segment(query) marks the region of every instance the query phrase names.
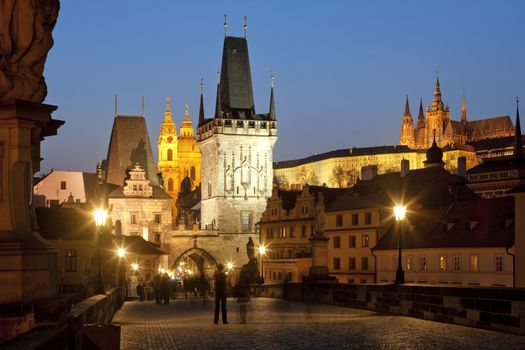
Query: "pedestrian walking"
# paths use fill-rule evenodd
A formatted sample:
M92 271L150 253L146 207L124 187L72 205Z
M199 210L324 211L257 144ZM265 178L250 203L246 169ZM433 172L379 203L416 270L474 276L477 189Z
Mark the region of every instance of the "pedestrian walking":
M156 304L160 304L161 302L161 297L162 279L160 274L156 274L158 275L155 275L153 283L153 291L155 296Z
M241 270L238 282L235 288L237 299L239 306L240 319L243 324L247 323L246 319L247 317L247 306L250 300L250 288L249 284L250 280L250 274L245 264Z
M144 300L144 288L142 284L143 283L139 283L136 288L138 297L139 297L139 299L142 303Z
M221 308L222 314L222 318L223 324L228 324L227 317L226 301L227 299L227 277L224 271L224 265L220 262L217 267L218 269L215 274L214 278L215 286L215 308L214 323L218 325L219 315L219 308Z
M162 283L161 281L162 286L161 287L162 291L162 295L164 302L164 304L169 304L171 287L171 283L169 275L166 272L162 277Z

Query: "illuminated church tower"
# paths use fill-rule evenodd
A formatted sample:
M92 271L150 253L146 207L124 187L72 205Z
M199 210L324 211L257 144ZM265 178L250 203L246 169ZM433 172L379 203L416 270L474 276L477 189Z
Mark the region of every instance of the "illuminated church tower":
M176 127L171 117L169 98L167 98L166 109L163 122L160 128L160 133L158 143L158 172L162 173L164 182L163 186L165 191L175 198L177 197L182 179L180 176L177 153L178 153L178 144Z
M185 114L180 130L177 148L178 146L177 156L181 182L184 178L189 177L191 181L191 190L193 190L201 183L201 153L194 135L194 131L191 120L189 118L188 105L186 105Z
M277 126L273 96L273 77L270 99L269 113L263 114L256 114L254 103L247 42L246 38L225 36L224 41L220 79L217 89L217 98L214 118L207 119L200 113L198 133L198 143L201 150L203 167L202 178L201 220L202 228L215 229L222 233L255 233L255 226L266 207L267 198L271 197L273 176L273 147L277 139Z

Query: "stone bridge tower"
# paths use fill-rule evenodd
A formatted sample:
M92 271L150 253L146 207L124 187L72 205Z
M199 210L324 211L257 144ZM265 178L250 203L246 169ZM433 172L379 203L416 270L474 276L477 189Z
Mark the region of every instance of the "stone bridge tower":
M253 95L247 42L246 38L226 36L224 42L220 79L217 89L217 98L214 118L204 119L202 112L198 130L198 143L202 153L202 174L201 227L215 230L220 233L255 233L255 226L266 207L267 198L271 197L273 174L272 164L273 160L273 147L277 139L277 126L273 96L273 77L271 91L269 112L265 114L256 114Z

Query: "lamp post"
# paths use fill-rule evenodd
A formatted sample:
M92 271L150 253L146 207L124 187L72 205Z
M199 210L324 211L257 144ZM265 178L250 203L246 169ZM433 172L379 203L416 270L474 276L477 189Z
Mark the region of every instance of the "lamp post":
M405 282L404 272L402 266L402 243L401 239L402 233L402 225L404 221L406 212L406 206L399 205L394 207L394 213L397 226L397 237L398 259L398 264L396 273L395 284L404 284Z
M106 222L107 216L107 211L102 209L98 209L94 211L93 215L97 229L98 236L97 237L97 249L98 271L96 280L95 285L95 292L98 294L105 294L104 282L102 272L102 245L101 238L102 230Z
M262 245L260 245L258 249L259 254L261 263L261 272L262 282L264 285L264 274L263 259L266 252L266 247Z

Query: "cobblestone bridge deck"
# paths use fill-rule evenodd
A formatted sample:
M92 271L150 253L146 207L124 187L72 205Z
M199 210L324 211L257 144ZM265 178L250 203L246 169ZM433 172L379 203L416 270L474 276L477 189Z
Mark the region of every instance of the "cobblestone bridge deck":
M250 301L247 324L240 324L236 300L228 299L229 325L213 324L213 314L214 302L210 300L177 300L168 305L157 305L153 302L127 302L115 316L114 322L122 325L121 349L131 350L142 349L267 349L275 350L286 349L463 349L525 349L525 337L521 336L397 316L384 315L367 311L328 305L310 304L271 299L260 298Z

